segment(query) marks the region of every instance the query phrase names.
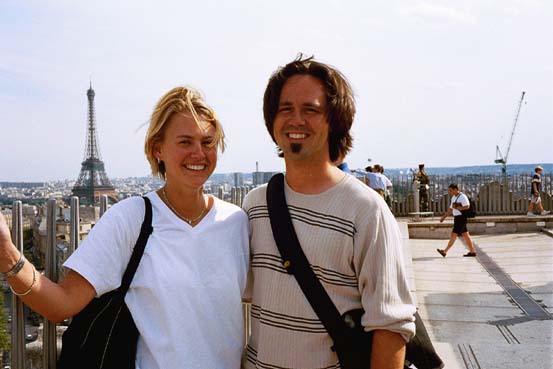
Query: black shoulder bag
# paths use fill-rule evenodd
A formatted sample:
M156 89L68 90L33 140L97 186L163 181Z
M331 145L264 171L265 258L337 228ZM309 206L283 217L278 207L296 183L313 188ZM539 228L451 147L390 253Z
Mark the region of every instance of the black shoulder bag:
M370 369L373 332L365 332L360 320L364 312L363 308L349 311L341 315L311 268L309 262L302 249L294 229L288 209L284 192L284 177L281 173L271 177L267 190L267 203L273 235L283 261L283 265L289 274L293 274L309 303L321 321L333 341L334 345L331 349L337 354L342 369ZM413 364L419 369L440 369L445 366L435 351L420 316L415 312L416 336L409 341L406 348L406 354L405 369Z
M150 201L147 197L143 197L146 210L140 233L129 262L123 276L120 287L92 300L83 310L73 317L72 322L62 336L62 349L57 365L57 369L134 369L136 356L137 344L139 333L124 299L143 254L148 239L153 230L152 225L152 209Z

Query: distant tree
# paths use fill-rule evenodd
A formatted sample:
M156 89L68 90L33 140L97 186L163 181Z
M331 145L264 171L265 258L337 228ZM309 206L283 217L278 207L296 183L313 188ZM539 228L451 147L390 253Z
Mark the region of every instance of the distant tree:
M7 329L8 320L4 311L4 293L3 289L0 289L0 346L0 350L10 350L10 336Z

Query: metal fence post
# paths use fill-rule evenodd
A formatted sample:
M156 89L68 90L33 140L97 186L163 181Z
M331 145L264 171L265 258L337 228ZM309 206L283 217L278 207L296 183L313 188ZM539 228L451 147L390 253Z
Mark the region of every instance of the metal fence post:
M107 211L108 207L108 196L106 195L101 195L100 198L100 217Z
M47 241L45 267L45 276L54 282L57 282L57 263L56 258L57 254L56 249L56 209L57 207L55 199L52 198L47 201ZM57 347L56 324L45 318L43 325L43 369L56 369L57 353Z
M80 239L80 221L79 202L79 198L74 195L71 199L70 210L71 208L70 219L70 243L68 252L68 256L72 254L78 247Z
M11 369L25 369L25 319L23 307L23 303L19 297L13 294L11 299L12 303L11 342L12 349L11 352ZM12 209L12 238L17 249L23 254L23 226L22 205L22 201L14 201Z
M415 220L418 221L420 220L420 196L419 192L420 188L420 182L416 180L412 182L412 187L414 204Z

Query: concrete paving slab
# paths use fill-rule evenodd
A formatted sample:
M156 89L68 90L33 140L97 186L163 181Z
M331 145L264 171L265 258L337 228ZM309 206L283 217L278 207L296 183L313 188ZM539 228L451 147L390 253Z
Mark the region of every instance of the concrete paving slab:
M458 281L462 282L485 283L495 283L491 277L488 279L482 277L482 272L478 273L449 272L440 275L440 281L435 282L440 283L447 281L451 281L453 282ZM435 279L436 275L435 271L429 271L425 270L423 271L417 270L416 275L417 280L424 280L431 281Z
M419 313L423 319L428 319L455 322L471 322L484 323L508 319L525 316L521 310L517 307L504 307L500 308L496 307L460 306L454 306L450 305L446 308L442 305L426 305L422 306L419 306Z
M510 265L506 265L504 269L507 269L509 272L509 274L520 273L543 273L544 269L546 274L547 272L551 278L553 276L553 272L548 272L546 266L550 265L549 263L535 264L537 263L526 264L514 263ZM501 264L499 265L503 268Z
M533 292L532 296L535 300L543 302L546 306L551 307L553 307L553 293L551 294L534 294Z
M460 343L466 343L470 342L475 343L481 342L486 343L492 342L497 343L505 343L506 341L503 335L497 327L486 323L470 322L455 322L447 321L425 320L425 324L428 331L429 335L433 342L446 342L456 345Z
M543 345L500 345L478 344L470 344L470 348L477 360L478 366L471 367L467 366L467 368L498 369L552 369L553 357L550 347Z
M513 307L517 306L513 304L505 293L472 293L468 294L456 293L449 294L443 293L436 293L433 291L416 291L417 298L420 304L429 305L443 305L464 306L487 307Z
M537 284L545 284L549 281L553 280L553 273L537 272L528 272L524 273L507 273L512 279L518 283L523 283L536 285Z
M553 294L553 284L546 284L548 285L532 286L525 288L531 293L532 297L534 295L549 294Z
M478 246L495 264L486 263L489 271L480 264L479 258L464 259L461 254L466 252L464 245L456 244L445 259L435 255L435 248L445 248L444 240L409 240L413 258L413 269L417 290L415 294L419 302L419 310L436 348L446 363L446 368L481 369L507 368L528 369L553 369L553 320L536 320L522 311L498 282L507 283L493 268L499 267L517 284L511 284L511 292L519 286L528 291L530 296L551 313L553 303L553 243L548 236L537 233L485 236L474 237ZM519 300L521 290L514 294ZM492 271L498 280L490 275Z
M503 293L504 290L496 284L490 283L476 283L454 282L449 282L437 283L437 281L425 281L416 279L417 291L431 291L439 293ZM439 279L439 276L435 277Z
M464 362L457 345L452 344L443 342L437 342L433 344L436 350L436 351L442 359L445 364L445 369L467 369Z
M425 263L421 264L414 260L415 265L413 269L415 273L427 271L432 270L430 271L436 272L437 275L442 275L449 272L454 273L468 273L466 274L475 273L482 275L486 270L479 265L458 265L450 263L441 262L439 259L436 263L429 264Z
M518 340L522 343L529 343L531 344L540 342L553 348L553 320L547 321L531 321L523 323L510 326L509 327L510 330Z

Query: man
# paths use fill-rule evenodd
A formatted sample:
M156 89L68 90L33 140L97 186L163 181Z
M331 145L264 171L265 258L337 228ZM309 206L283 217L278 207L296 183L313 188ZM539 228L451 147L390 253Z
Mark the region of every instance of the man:
M373 173L373 169L372 166L368 166L364 168L366 169L364 174L365 178L365 182L369 187L378 192L377 190L380 186L379 182L379 178L377 178L376 174Z
M426 173L424 169L425 164L419 164L418 166L419 170L415 174L413 180L419 182L419 197L420 211L426 212L429 211L429 192L428 194L429 186L429 177Z
M388 206L391 207L391 193L393 185L392 183L386 175L384 175L384 168L381 164L376 164L374 167L374 172L375 170L377 176L380 177L383 194L383 196Z
M344 155L340 155L334 163L339 169L346 173L354 175L351 169L349 167Z
M448 216L453 215L454 217L454 225L449 242L445 250L441 249L437 249L438 253L445 258L448 252L454 244L458 236L462 236L470 251L462 256L467 257L476 257L476 252L473 245L472 240L466 226L467 224L467 216L462 212L470 208L470 202L467 196L459 191L457 184L449 184L448 189L449 194L451 197L451 203L446 213L439 219L441 224Z
M285 193L289 211L302 248L313 270L341 314L347 311L362 307L366 312L361 319L366 331L375 331L372 349L372 367L382 369L403 368L406 340L413 336L415 329L413 315L416 309L410 294L402 261L401 239L397 223L382 199L361 182L339 170L333 163L341 156L345 156L353 145L350 131L355 111L352 91L345 77L333 67L301 57L277 70L270 78L264 97L264 116L266 126L286 164ZM252 256L250 285L245 295L251 297L252 309L251 336L243 359L243 368L339 368L338 355L331 349L333 342L319 319L307 301L294 276L287 273L273 237L266 202L266 185L249 191L243 206L250 219L250 235Z
M536 206L541 215L546 215L550 213L550 211L545 211L543 208L540 195L541 189L541 175L544 169L540 166L535 167L535 173L532 178L530 196L530 201L528 209L527 216L532 217L530 216L535 216L534 211L534 206Z
M367 180L367 184L380 195L385 199L386 189L386 183L383 176L380 172L380 166L377 164L372 167L368 166L366 169L367 173L366 176Z

